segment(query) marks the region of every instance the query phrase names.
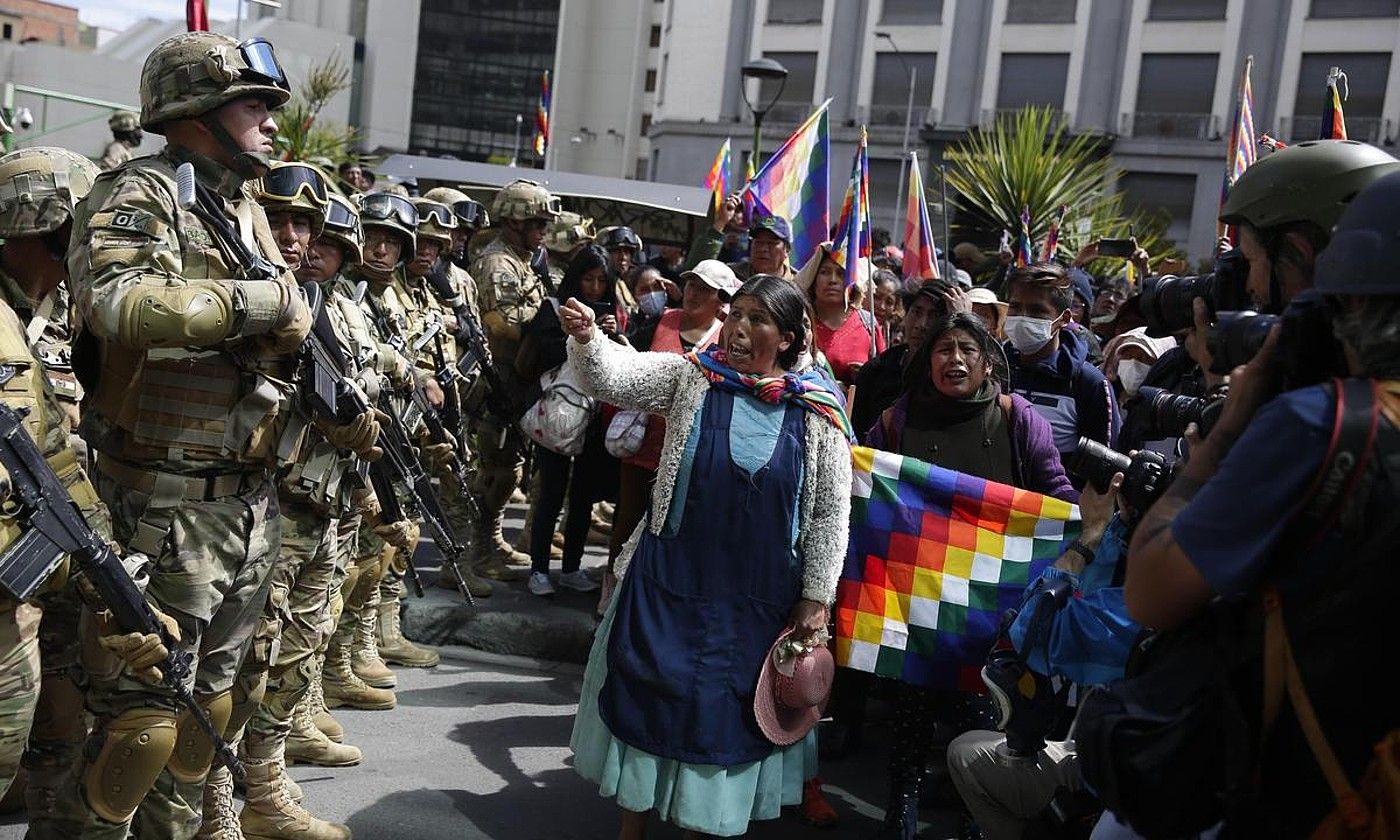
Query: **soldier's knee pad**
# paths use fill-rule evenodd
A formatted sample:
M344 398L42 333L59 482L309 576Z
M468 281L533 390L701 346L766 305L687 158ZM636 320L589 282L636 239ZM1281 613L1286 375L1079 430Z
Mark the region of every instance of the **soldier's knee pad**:
M108 822L123 823L130 819L172 755L177 739L176 714L171 710L139 708L124 711L108 724L100 752L87 768L83 778L85 798L92 811Z
M175 780L185 783L199 782L205 777L212 763L215 748L189 713L185 711L178 716L177 729L178 736L173 750L168 759L168 767ZM200 701L200 705L205 709L216 732L225 732L232 714L233 700L230 692L223 692Z

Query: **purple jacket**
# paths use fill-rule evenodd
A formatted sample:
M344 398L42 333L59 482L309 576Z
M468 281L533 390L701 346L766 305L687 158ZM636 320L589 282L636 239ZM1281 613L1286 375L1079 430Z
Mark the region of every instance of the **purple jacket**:
M1027 400L1016 394L1010 394L1008 415L1013 453L1013 473L1017 487L1076 503L1080 494L1072 486L1063 468L1050 425ZM883 413L868 436L868 444L875 448L899 453L902 433L906 423L909 396L905 394ZM1007 395L999 397L1005 411Z

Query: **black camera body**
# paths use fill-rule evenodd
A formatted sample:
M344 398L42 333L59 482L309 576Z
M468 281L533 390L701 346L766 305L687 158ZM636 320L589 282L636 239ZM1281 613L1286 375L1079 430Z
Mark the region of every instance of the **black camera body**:
M1217 258L1214 272L1206 275L1188 276L1165 275L1144 284L1141 299L1141 310L1147 322L1147 335L1156 338L1165 338L1192 327L1194 323L1193 300L1198 297L1205 299L1210 314L1249 309L1251 302L1247 287L1248 263L1237 247Z
M1189 424L1196 423L1201 436L1205 437L1218 419L1224 404L1223 399L1212 399L1178 394L1163 388L1148 386L1140 386L1138 393L1139 406L1135 409L1146 419L1143 429L1143 436L1148 439L1183 437Z
M1212 358L1211 372L1224 375L1253 358L1259 351L1272 328L1280 323L1281 330L1272 365L1273 372L1278 376L1284 391L1309 386L1349 373L1341 342L1336 339L1332 327L1332 311L1323 295L1315 290L1307 290L1296 296L1280 315L1263 314L1249 310L1219 312L1209 334L1209 347Z
M1131 458L1087 437L1081 437L1075 452L1066 459L1064 465L1068 471L1084 479L1101 493L1108 492L1114 473L1123 472L1124 478L1119 491L1125 504L1136 516L1147 510L1159 498L1169 485L1173 476L1170 467L1162 454L1148 450L1139 450Z

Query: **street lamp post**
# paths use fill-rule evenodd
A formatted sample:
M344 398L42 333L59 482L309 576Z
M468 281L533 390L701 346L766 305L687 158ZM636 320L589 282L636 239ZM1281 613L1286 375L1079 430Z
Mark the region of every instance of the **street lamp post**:
M508 166L514 167L518 166L523 115L518 113L515 116L515 134L512 158Z
M760 83L758 94L759 100L757 104L749 100L746 84L742 88L745 103L753 116L754 126L754 134L751 158L755 172L759 167L759 157L761 145L761 130L762 122L766 114L781 96L789 71L780 63L773 59L764 57L747 62L741 69L741 76L745 79L758 79ZM778 81L777 89L772 98L765 102L762 97L762 83L764 81Z
M876 38L885 40L889 43L898 59L907 70L909 79L899 178L899 185L896 194L896 204L894 222L897 227L900 221L900 211L904 201L908 164L910 136L917 78L917 67L905 59L890 33L886 32L875 32Z

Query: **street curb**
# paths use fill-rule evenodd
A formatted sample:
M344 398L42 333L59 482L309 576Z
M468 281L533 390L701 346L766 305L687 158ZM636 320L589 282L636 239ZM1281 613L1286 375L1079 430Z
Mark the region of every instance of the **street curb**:
M582 676L585 667L575 663L550 660L518 655L495 653L457 645L448 645L432 648L439 653L441 660L456 663L496 666L561 675Z

